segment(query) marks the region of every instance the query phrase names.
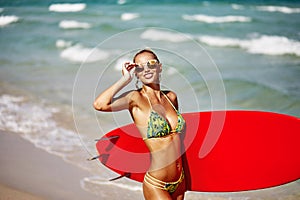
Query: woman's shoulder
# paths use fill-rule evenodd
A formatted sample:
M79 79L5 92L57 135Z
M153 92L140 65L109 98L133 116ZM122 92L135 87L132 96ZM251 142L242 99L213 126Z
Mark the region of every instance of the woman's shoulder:
M131 99L133 100L140 97L140 91L138 90L131 90L127 92L126 95L127 96Z
M126 95L131 103L135 104L136 103L140 101L141 99L141 95L140 90L130 90L132 91L128 91Z
M167 95L168 98L172 101L176 101L177 97L176 93L173 91L167 90L163 90L165 91L161 91L166 95Z

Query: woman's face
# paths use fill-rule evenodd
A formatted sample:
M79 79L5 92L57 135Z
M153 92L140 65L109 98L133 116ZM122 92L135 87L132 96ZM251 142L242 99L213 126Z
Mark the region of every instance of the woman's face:
M136 75L141 81L144 84L149 84L154 83L159 84L159 74L160 74L162 70L162 66L160 63L153 61L155 60L154 56L150 53L146 52L143 53L138 55L135 59L135 63L139 65L140 66L137 66L135 71ZM150 63L152 65L149 67Z

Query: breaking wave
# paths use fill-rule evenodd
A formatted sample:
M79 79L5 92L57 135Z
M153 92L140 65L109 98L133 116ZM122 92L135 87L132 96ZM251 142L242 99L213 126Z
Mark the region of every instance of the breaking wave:
M54 119L54 115L61 111L57 108L47 106L42 103L41 104L28 101L28 98L21 96L15 96L6 94L0 95L0 130L8 131L16 133L20 133L22 137L28 140L33 143L37 147L43 149L50 153L61 156L61 157L65 157L68 152L72 152L76 149L81 148L81 144L78 137L76 133L72 131L60 126Z
M71 46L63 50L60 54L61 57L70 61L75 62L81 63L83 62L90 63L95 62L100 60L104 60L108 58L110 54L106 51L101 50L96 48L88 48L83 46L79 44L76 45L72 46ZM63 41L59 43L62 45L64 45Z
M126 21L132 20L137 18L140 17L140 14L136 13L123 13L121 16L121 20Z
M53 4L49 6L49 11L56 12L78 12L84 10L86 8L86 4L82 3L76 3L72 4L68 3L63 3L61 4Z
M195 15L182 15L182 17L184 20L193 21L197 21L207 23L224 23L241 22L250 22L251 20L251 18L250 17L240 16L234 16L230 15L226 16L211 16L199 14Z
M11 16L0 16L0 27L2 27L8 25L12 23L14 23L18 21L19 21L19 17L13 15Z
M284 6L257 6L256 9L260 11L273 12L279 12L287 14L298 13L300 13L300 8L292 8Z
M160 41L177 42L181 42L188 41L189 39L188 37L182 34L177 33L173 33L165 31L157 30L153 29L149 29L142 33L140 37L143 39L145 39L155 41Z
M240 39L223 37L211 36L201 36L197 38L201 42L211 46L222 47L238 47L246 50L250 53L256 54L275 55L284 55L288 54L293 55L300 56L300 42L298 41L292 40L282 36L277 36L261 35L261 36L249 39Z
M64 20L59 23L59 27L63 29L87 29L91 28L91 24L84 22L80 22L73 20Z

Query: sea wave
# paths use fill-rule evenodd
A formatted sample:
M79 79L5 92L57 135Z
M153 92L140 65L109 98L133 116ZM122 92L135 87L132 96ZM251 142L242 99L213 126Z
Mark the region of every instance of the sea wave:
M260 11L275 12L279 12L287 14L298 13L300 13L300 8L292 8L284 6L257 6L256 9Z
M126 0L119 0L116 2L120 5L122 5L126 3Z
M18 21L19 21L19 17L13 15L11 16L0 16L0 27L2 27Z
M235 4L231 4L231 7L235 10L243 10L244 8L244 6L243 5Z
M110 52L105 51L95 48L88 48L83 46L79 44L76 44L76 45L69 47L63 50L60 54L61 57L70 61L75 62L81 63L83 62L90 63L95 62L100 60L104 60L108 58L110 54L108 53Z
M186 15L182 15L182 17L184 20L193 21L197 21L207 23L224 23L241 22L251 22L252 19L250 17L240 16L235 16L231 15L225 16L211 16L199 14L195 15L188 15L184 14Z
M121 16L121 20L126 21L132 20L137 18L140 17L140 14L136 13L123 13Z
M91 24L84 22L80 22L73 20L64 20L59 23L59 27L63 29L87 29L91 28Z
M113 182L111 181L105 180L101 177L95 176L91 176L93 177L86 177L82 180L85 182L88 182L100 185L104 185L117 187L121 189L125 189L127 190L141 192L142 190L141 186L136 184L135 185L131 185L127 184Z
M189 39L187 35L185 35L178 33L171 32L159 30L151 29L149 29L142 33L140 37L143 39L145 39L155 41L160 41L177 42L181 42L188 41Z
M0 12L1 14L4 10L4 8L0 8Z
M288 55L286 54L300 56L300 42L298 41L292 40L282 36L276 36L263 35L248 39L241 39L231 38L212 36L201 36L197 38L201 42L211 46L222 47L238 47L246 50L250 53L256 54L275 55Z
M126 179L120 179L117 181L107 181L109 180L99 176L93 176L91 177L85 177L85 178L81 180L81 187L85 189L87 191L95 194L101 198L106 199L119 199L128 200L137 199L142 199L142 188L141 184L136 182L130 181Z
M127 56L124 57L122 57L117 60L114 66L114 70L117 71L121 71L122 69L123 64L126 62L129 62L133 59Z
M63 3L61 4L54 4L50 5L48 9L50 10L48 11L59 12L78 12L84 10L86 8L86 4L82 3L76 3L72 4L68 3Z
M0 97L0 130L8 131L16 133L20 133L22 137L28 140L33 143L37 147L43 149L50 153L64 157L66 152L72 152L76 149L81 148L80 142L78 137L76 133L72 131L62 127L60 127L54 119L54 115L60 111L58 108L50 107L41 103L32 103L32 101L29 101L27 97L21 96L15 96L7 94L2 94Z
M56 42L56 47L59 48L66 48L72 46L73 42L72 44L72 41L67 41L62 39L58 39Z

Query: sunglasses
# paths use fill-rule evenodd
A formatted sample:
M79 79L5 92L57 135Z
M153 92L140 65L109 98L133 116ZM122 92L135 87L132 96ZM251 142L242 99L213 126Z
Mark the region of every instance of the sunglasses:
M144 71L145 66L146 66L150 69L155 69L158 65L158 61L154 59L150 60L149 59L146 63L138 64L137 64L135 68L135 72L139 73L143 71Z

